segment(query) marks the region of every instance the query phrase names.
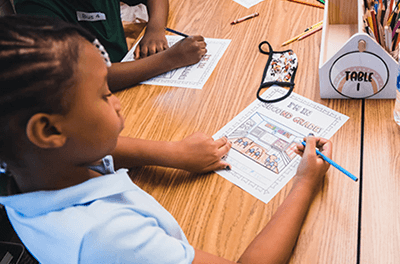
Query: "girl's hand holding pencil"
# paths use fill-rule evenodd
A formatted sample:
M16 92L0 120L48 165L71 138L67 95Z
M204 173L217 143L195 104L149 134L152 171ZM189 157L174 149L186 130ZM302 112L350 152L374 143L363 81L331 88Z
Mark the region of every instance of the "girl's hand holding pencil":
M207 51L205 42L203 37L199 35L195 36L190 36L186 34L170 28L165 28L166 32L167 31L181 36L185 38L171 47L172 51L172 55L169 59L177 62L173 64L181 66L174 66L174 68L178 68L190 65L199 62L201 58L205 55Z
M330 141L322 138L318 138L316 144L311 144L314 146L311 151L312 152L316 154L319 158L328 164L332 165L333 166L340 171L353 180L357 182L358 178L346 170L331 159L332 151L330 146L329 148L329 145L324 146ZM304 139L297 147L298 148L294 151L298 154L301 155L307 151L309 145L307 140L307 144L305 140L310 138L310 135L309 137Z
M303 146L302 144L298 144L295 152L302 157L302 159L297 169L296 174L294 178L294 186L300 183L306 185L316 192L321 184L325 174L329 168L330 164L326 162L317 155L315 149L317 148L326 156L331 158L332 154L332 144L329 140L319 137L309 136L303 140L307 141L307 146Z
M168 57L166 62L171 62L173 66L172 70L173 69L183 67L194 64L200 61L201 58L205 55L207 51L205 42L203 37L199 35L191 36L187 37L176 43L171 47L165 51Z

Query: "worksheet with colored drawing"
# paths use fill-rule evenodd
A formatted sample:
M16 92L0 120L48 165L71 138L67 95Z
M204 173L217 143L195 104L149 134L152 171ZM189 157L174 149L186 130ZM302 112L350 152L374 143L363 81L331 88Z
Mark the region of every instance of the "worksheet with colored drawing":
M310 132L316 136L330 139L349 118L342 114L297 94L292 93L289 97L276 103L263 103L257 99L213 136L214 140L225 136L233 144L231 149L224 159L232 165L232 169L217 171L217 173L267 204L288 182L295 174L301 157L295 154L296 143L301 142ZM274 85L261 96L266 99L272 99L281 97L287 93L286 89Z
M143 82L141 84L169 86L198 89L202 89L202 88L206 82L229 45L231 40L225 39L218 39L206 38L205 41L207 45L207 52L198 63L188 66L176 69L173 70ZM167 35L168 46L172 46L184 37ZM134 61L134 52L136 44L126 55L121 62L130 61Z

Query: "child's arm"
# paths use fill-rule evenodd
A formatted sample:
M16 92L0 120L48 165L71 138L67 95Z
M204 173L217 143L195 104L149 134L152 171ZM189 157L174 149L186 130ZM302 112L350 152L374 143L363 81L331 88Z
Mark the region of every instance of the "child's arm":
M225 137L214 141L212 138L202 133L197 132L180 141L173 142L163 141L152 141L119 136L116 148L112 154L115 161L115 167L119 168L123 167L127 168L135 166L153 165L176 168L186 170L192 172L206 172L224 169L230 164L220 159L230 150L231 145Z
M168 43L165 36L165 28L167 23L169 8L169 4L168 0L147 0L147 7L149 15L149 19L145 33L143 37L137 46L134 53L135 55L135 59L143 58L154 54L164 50L168 48Z
M108 83L111 91L117 91L131 86L176 68L187 66L198 62L207 51L206 48L206 44L202 36L190 36L178 42L167 50L155 54L142 59L128 62L117 63L113 63L108 72Z
M288 196L278 209L266 226L250 244L240 258L238 263L249 263L253 264L264 263L286 263L291 255L299 234L306 215L314 197L320 188L323 177L330 165L316 155L315 148L317 146L323 154L331 158L332 148L330 141L320 138L308 137L306 149L299 145L297 153L303 156L294 179L294 183L291 191ZM234 263L229 261L196 249L193 264L212 263Z

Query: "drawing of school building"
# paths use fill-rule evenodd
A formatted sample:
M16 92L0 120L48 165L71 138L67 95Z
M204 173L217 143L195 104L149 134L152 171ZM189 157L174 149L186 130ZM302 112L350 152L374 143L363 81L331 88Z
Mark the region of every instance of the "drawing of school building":
M228 138L232 144L232 148L249 158L255 161L269 170L277 174L285 168L296 156L294 150L296 146L296 142L302 140L304 136L281 124L259 113L255 113L230 134Z

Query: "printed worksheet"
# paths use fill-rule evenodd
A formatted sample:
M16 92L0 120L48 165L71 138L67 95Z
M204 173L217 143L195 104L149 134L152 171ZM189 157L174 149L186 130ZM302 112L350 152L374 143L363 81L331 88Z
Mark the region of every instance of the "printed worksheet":
M249 8L263 1L264 0L234 0L234 2L235 2L245 7L245 8Z
M142 82L142 84L169 86L198 89L202 89L202 88L206 82L229 45L231 40L225 39L218 39L206 38L205 41L207 45L207 52L199 62L193 65L188 66L176 69L155 77L146 81ZM184 37L179 36L166 35L168 45L172 46ZM134 52L136 44L127 54L121 62L134 60Z
M301 157L294 152L297 142L301 142L309 133L329 139L347 121L348 117L329 108L292 92L290 97L276 103L263 103L257 99L213 136L214 140L224 136L232 143L232 148L224 158L232 165L232 169L217 171L217 173L267 204L287 183L294 176ZM266 99L272 99L281 97L287 93L286 89L274 85L261 96Z

